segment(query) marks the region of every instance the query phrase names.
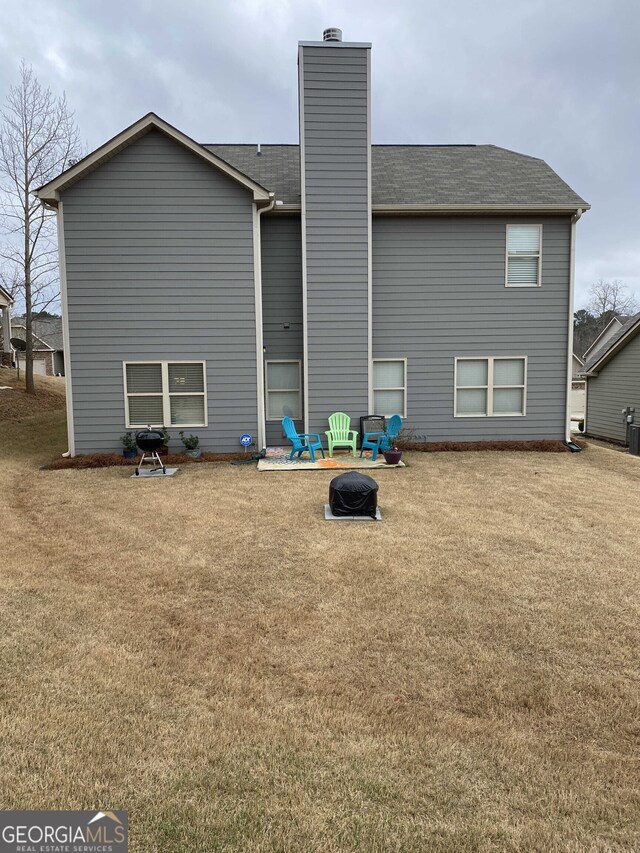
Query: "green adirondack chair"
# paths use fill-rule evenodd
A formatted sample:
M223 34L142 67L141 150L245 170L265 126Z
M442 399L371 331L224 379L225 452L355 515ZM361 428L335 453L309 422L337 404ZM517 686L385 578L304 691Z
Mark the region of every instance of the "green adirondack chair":
M356 447L358 432L350 429L350 418L346 413L338 412L331 415L328 419L330 429L326 432L328 443L328 452L330 457L333 456L333 451L334 447L351 447L354 458L356 455Z

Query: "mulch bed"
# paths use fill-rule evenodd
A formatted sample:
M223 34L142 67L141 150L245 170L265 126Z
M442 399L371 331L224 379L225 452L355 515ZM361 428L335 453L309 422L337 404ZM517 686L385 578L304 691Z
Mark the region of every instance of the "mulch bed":
M560 453L569 451L562 441L540 440L538 441L489 441L467 442L432 442L407 444L402 450L428 453L433 452L498 451L523 451ZM128 459L119 454L99 453L95 454L79 455L72 458L58 458L42 468L47 470L86 469L113 467L130 467L138 465L139 457ZM178 465L193 464L204 462L229 462L237 460L247 460L251 455L242 452L224 453L203 452L198 460L185 454L171 454L163 459L166 465L174 467ZM578 445L586 449L587 443L581 440L576 440Z
M138 465L140 457L126 458L120 454L98 453L94 454L78 455L71 458L58 458L42 468L49 470L80 469L87 469L111 467L130 467ZM247 459L247 454L241 452L224 454L220 453L203 452L197 460L185 454L170 454L161 458L166 465L173 467L186 464L198 464L202 462L228 462L241 459Z
M477 451L520 451L560 453L569 451L562 441L550 440L534 440L530 441L488 441L466 442L442 442L408 443L402 450L424 452L454 452ZM585 441L579 440L574 442L584 449L588 446Z

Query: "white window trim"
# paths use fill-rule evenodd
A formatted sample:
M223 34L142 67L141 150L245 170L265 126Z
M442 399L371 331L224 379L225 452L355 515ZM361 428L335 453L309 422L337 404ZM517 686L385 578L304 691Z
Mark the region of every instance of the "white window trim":
M518 355L508 355L504 356L472 356L456 357L454 367L454 418L487 418L522 417L526 416L527 402L528 372L528 356ZM494 376L494 362L501 360L524 360L524 385L496 386L499 388L523 388L523 411L519 413L493 413L493 393L496 387L493 382ZM487 385L477 386L458 386L458 361L488 361ZM487 410L486 414L470 413L458 413L457 406L457 400L458 390L467 390L470 389L487 389Z
M389 415L384 415L387 417L400 413L403 419L407 419L407 398L408 394L407 389L407 358L397 357L395 358L373 358L371 362L372 382L373 414L384 414L375 411L375 395L377 391L402 391L403 395L404 407L402 413L398 412L394 412ZM375 364L378 362L403 362L403 373L404 385L395 387L377 387L375 384Z
M299 415L292 420L303 420L304 412L302 394L302 367L301 360L293 359L269 359L265 361L265 396L266 418L267 422L276 422L281 423L282 417L269 417L269 396L270 392L288 392L297 391L300 396L300 402ZM268 365L273 363L286 364L296 364L298 367L298 388L269 388L268 381Z
M149 424L134 424L130 422L128 405L129 397L126 366L136 364L160 364L162 369L162 394L151 392L139 393L133 392L130 396L162 396L163 406L163 424L150 424L154 427L183 428L208 427L207 377L206 368L206 361L183 359L164 360L143 359L123 361L124 404L126 428L145 428ZM201 364L203 371L203 392L169 392L168 364ZM204 404L204 423L172 424L171 419L170 398L174 396L203 396Z
M512 288L526 288L541 287L541 282L543 241L543 224L522 222L520 223L510 223L506 225L505 238L505 287ZM509 249L509 230L512 228L524 227L522 226L533 227L537 227L539 231L539 250L537 254L524 254L512 255L512 257L525 258L538 258L537 275L537 284L509 284L508 279Z

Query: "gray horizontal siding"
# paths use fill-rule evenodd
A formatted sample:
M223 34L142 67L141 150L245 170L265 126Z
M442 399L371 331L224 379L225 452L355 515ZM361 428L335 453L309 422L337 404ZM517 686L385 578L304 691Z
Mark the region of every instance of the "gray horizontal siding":
M63 194L68 304L76 453L117 450L126 423L122 363L128 360L205 360L209 427L190 430L199 434L204 450L236 450L241 432L257 433L257 395L252 212L251 193L155 130L140 139ZM171 447L179 448L178 427L173 427Z
M368 134L369 109L367 49L344 47L338 49L325 45L320 47L303 47L300 60L301 78L301 113L303 192L306 262L309 431L322 433L327 427L327 415L339 410L346 412L354 419L367 410L368 394L368 305L370 214L369 181L370 152Z
M587 381L587 401L586 430L592 435L627 443L627 428L623 421L622 410L633 406L636 410L636 423L640 423L640 335L632 340L600 370L597 376L589 377Z
M376 217L373 221L373 358L407 358L407 425L429 440L564 439L566 403L570 225L568 219L536 217L530 221L543 222L542 288L505 288L505 227L509 218L411 218ZM527 414L523 417L454 418L454 361L457 356L528 356Z
M264 345L266 349L265 360L290 360L303 362L302 255L300 217L264 217L261 224L262 252L263 332ZM288 443L283 437L281 422L266 421L266 439L268 445L282 445ZM298 431L304 431L303 422L301 418L296 424ZM283 328L285 323L289 325L288 329Z

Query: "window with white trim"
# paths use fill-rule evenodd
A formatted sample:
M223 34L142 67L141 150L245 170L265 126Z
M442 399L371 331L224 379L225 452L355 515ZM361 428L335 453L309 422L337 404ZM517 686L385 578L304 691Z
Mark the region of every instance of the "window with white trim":
M205 362L159 362L124 362L124 377L126 408L126 427L163 426L195 427L207 425L207 413L205 383Z
M455 362L455 392L454 413L456 417L484 417L523 416L526 412L526 383L527 361L526 357L490 357L486 358L457 358Z
M294 419L302 419L301 388L301 361L287 361L271 360L266 362L266 386L267 420L280 420L287 415Z
M506 225L506 287L535 287L540 286L542 225Z
M406 418L406 359L373 359L373 396L374 412L379 415L390 416L398 414Z

